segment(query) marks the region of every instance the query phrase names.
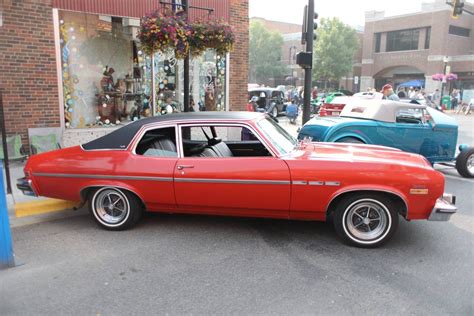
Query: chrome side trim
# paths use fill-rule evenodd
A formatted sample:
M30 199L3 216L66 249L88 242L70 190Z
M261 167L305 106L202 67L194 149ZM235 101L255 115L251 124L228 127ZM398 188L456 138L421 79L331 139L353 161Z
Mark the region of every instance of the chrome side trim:
M196 183L211 183L234 184L264 184L285 185L289 185L291 181L281 180L256 180L250 179L246 180L234 179L218 179L196 178L175 178L175 182Z
M301 180L295 180L297 181L292 181L292 184L295 185L307 185L308 183L307 181Z
M126 176L106 175L102 175L80 174L63 174L57 173L59 174L53 173L33 173L34 176L52 177L61 178L77 178L100 179L104 179L127 180L140 180L151 181L170 182L174 181L172 177L158 177L136 176Z
M326 181L325 184L327 186L340 186L340 182L336 181Z
M309 181L308 184L312 186L323 186L324 184L324 182L322 181Z

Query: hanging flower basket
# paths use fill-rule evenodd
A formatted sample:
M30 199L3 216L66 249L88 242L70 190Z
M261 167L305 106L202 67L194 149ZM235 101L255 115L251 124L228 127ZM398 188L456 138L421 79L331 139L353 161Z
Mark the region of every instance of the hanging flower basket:
M186 24L183 17L174 15L164 15L158 12L153 13L142 17L140 31L138 35L144 51L149 54L156 52L166 52L170 50L174 50L177 59L183 59L188 55L189 47L188 37L191 33L190 29Z
M436 81L442 81L444 78L446 81L450 81L457 80L458 78L457 74L451 73L450 73L446 75L440 74L442 73L439 73L432 75L432 79Z
M200 55L207 49L211 48L216 50L217 54L224 55L232 50L235 39L233 28L229 24L222 20L210 20L206 21L197 21L191 24L192 35L190 39L190 50L193 55Z
M458 78L457 74L451 73L450 73L446 75L446 80L448 81L457 80Z
M201 55L206 49L211 48L216 50L217 54L223 55L232 50L235 39L235 36L231 25L222 20L202 20L191 23L187 23L184 15L168 14L165 15L157 11L142 18L140 30L138 37L140 40L144 51L149 54L156 52L166 52L170 50L174 50L177 59L184 59L190 52L195 56Z

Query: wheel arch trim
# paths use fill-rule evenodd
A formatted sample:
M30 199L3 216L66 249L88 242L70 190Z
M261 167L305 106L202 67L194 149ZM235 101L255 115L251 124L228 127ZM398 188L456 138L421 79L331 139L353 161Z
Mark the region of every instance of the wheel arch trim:
M377 192L388 193L392 195L397 196L404 204L406 212L405 214L401 214L406 218L408 218L409 209L409 205L406 198L404 194L394 189L381 187L377 186L363 186L359 187L354 187L346 188L336 191L331 197L327 205L325 212L327 217L331 211L330 207L333 202L339 197L344 194L350 193L354 193L360 191Z
M146 204L142 196L132 187L128 185L124 184L119 184L105 183L97 182L99 183L88 184L88 185L81 188L79 194L80 192L81 201L85 202L86 200L87 202L87 197L85 193L90 189L95 188L105 188L103 187L115 188L128 191L132 193L136 196L138 197L138 198L146 209Z
M351 133L346 133L340 134L333 138L332 142L337 142L342 139L345 138L354 138L364 143L365 144L373 144L362 135L350 132Z

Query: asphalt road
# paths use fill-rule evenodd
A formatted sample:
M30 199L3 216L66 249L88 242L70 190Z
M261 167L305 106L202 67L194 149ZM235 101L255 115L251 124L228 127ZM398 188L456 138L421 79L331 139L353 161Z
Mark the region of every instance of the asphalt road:
M457 194L459 211L449 222L401 221L398 232L384 248L368 250L344 246L338 239L331 226L324 223L177 215L149 215L133 230L122 232L109 232L98 229L89 216L79 216L14 228L13 235L17 260L23 265L0 272L0 314L104 314L236 314L249 315L272 314L375 314L474 315L473 243L474 225L474 180L463 179L447 167L437 166L446 175L446 191ZM472 117L460 117L460 142L474 143Z

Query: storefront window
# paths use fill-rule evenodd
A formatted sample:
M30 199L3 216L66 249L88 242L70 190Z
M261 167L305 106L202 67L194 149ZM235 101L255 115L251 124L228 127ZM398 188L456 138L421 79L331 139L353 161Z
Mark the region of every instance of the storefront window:
M62 67L62 77L66 126L70 128L81 128L103 126L109 127L123 124L146 117L169 113L170 106L175 113L183 110L183 61L175 59L173 51L166 54L159 53L149 56L142 51L137 36L140 21L136 19L123 18L64 11L59 12L60 51ZM201 56L190 60L190 102L194 111L206 111L225 110L226 56L217 56L214 50L208 50Z

